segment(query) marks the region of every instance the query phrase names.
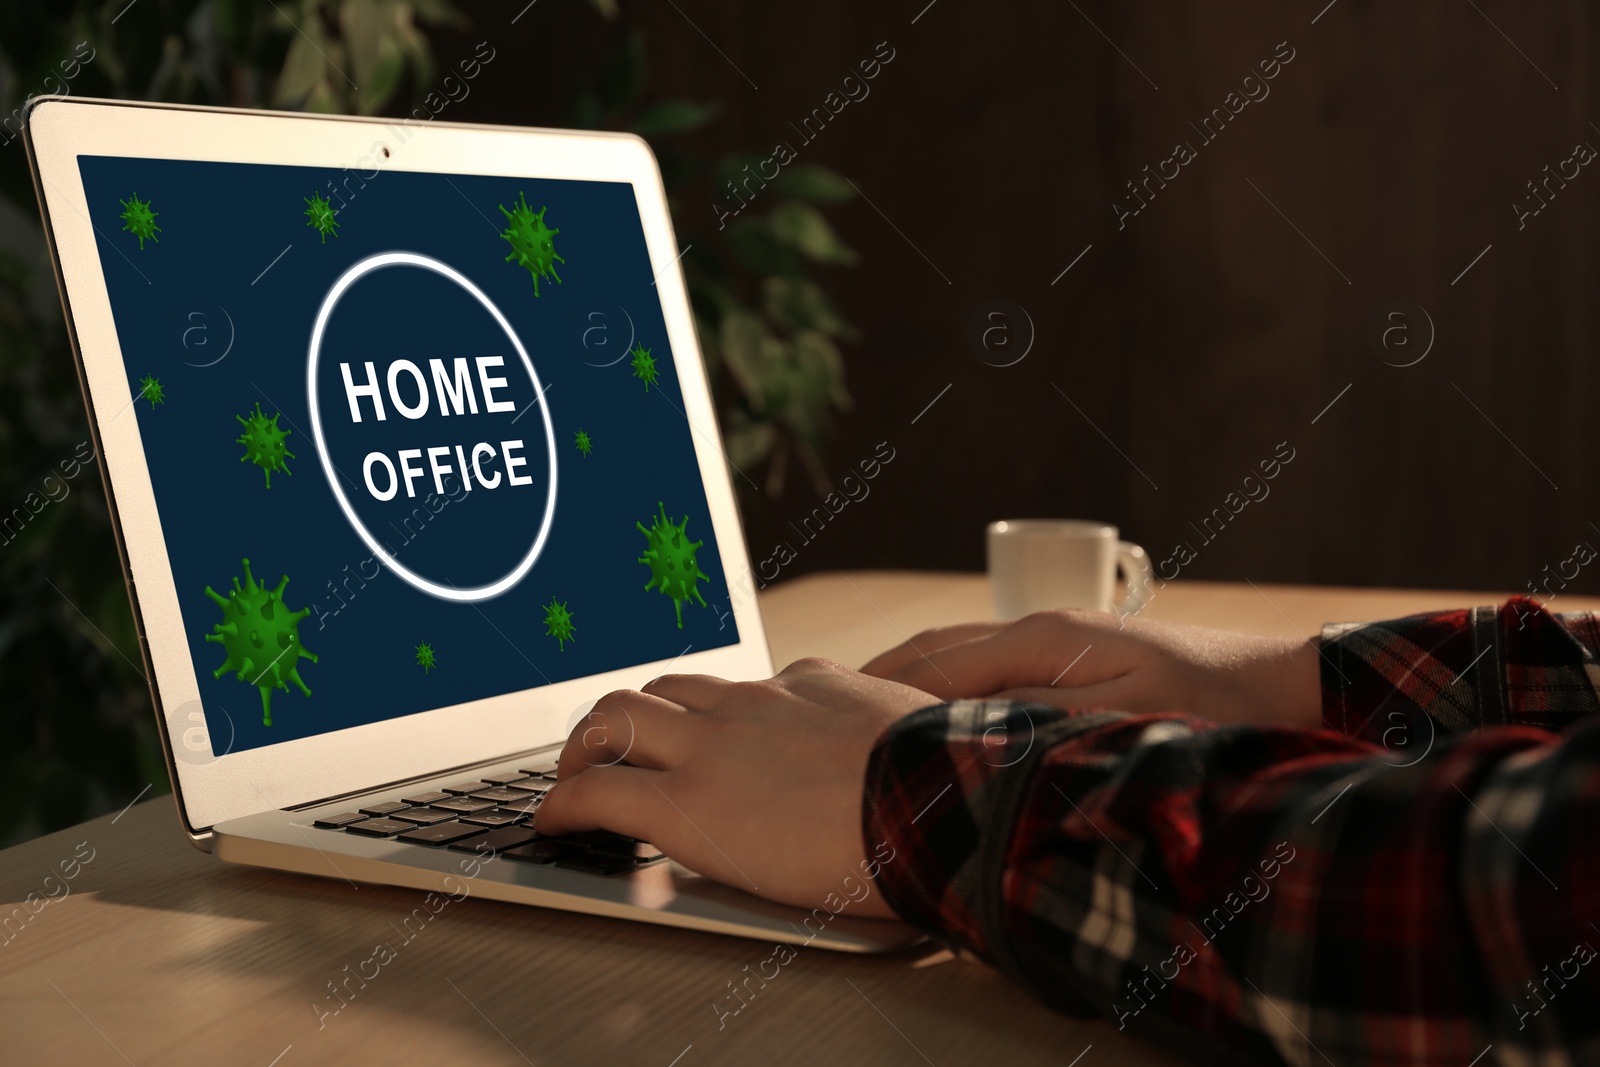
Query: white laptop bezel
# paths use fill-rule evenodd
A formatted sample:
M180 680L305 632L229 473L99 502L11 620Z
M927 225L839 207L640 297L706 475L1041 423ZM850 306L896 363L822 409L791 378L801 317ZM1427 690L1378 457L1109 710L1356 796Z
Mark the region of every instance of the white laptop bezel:
M550 745L564 738L569 720L582 703L612 689L636 687L668 669L740 678L765 677L772 668L739 517L680 267L679 252L655 158L644 141L632 135L365 119L73 98L42 98L31 102L27 122L29 150L133 606L155 707L185 827L197 839L219 822L265 809L291 807ZM201 697L136 419L116 419L132 401L77 161L79 155L140 157L387 170L629 182L635 195L682 393L740 638L739 644L630 668L221 756L178 752Z

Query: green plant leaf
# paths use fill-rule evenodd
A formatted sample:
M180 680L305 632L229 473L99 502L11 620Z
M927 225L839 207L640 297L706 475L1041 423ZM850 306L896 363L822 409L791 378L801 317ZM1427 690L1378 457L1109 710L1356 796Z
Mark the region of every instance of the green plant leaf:
M632 131L644 137L661 137L684 133L700 128L718 113L721 105L716 101L701 103L680 99L669 99L650 105L640 112L631 125Z
M809 279L801 277L768 277L761 282L763 310L780 328L793 332L805 329L814 329L834 338L854 339L858 332L840 316L821 287Z
M687 281L691 297L699 308L714 313L719 323L722 315L741 306L728 287L726 273L720 269L707 267L699 265L701 261L697 261L697 267L692 272L686 269Z
M377 114L391 100L399 86L405 70L405 59L396 40L387 36L381 41L377 65L368 80L360 83L361 89L358 97L359 111L364 114Z
M410 25L410 6L403 3L385 5L379 0L345 0L339 15L345 45L350 58L352 79L360 89L355 94L356 109L364 114L374 114L381 110L394 94L404 73L405 60L400 43L401 36Z
M315 113L330 114L345 113L344 100L325 78L314 87L306 102L306 109Z
M412 70L412 82L415 87L414 99L419 103L428 92L435 91L434 86L435 65L432 50L427 37L412 21L409 7L400 4L395 10L394 24L394 41Z
M851 407L852 402L844 384L844 359L833 340L818 330L802 330L795 337L796 372L812 412L814 422L821 423L826 417L830 403L842 409Z
M780 275L797 276L803 274L803 265L792 249L777 239L769 220L758 215L741 217L726 227L726 241L742 265L757 276Z
M775 439L775 427L769 420L752 421L749 416L744 416L731 424L725 441L729 461L734 467L742 469L752 467L762 462L771 454Z
M297 33L292 40L279 77L273 99L277 105L293 105L305 101L322 80L326 69L326 60L311 37Z
M778 182L780 191L786 195L799 199L820 203L834 203L848 200L856 196L856 190L845 178L829 168L813 164L795 164L783 169Z
M384 27L392 12L382 11L379 0L343 0L338 12L340 29L351 61L351 74L357 85L365 88L377 65Z
M761 164L771 157L755 153L741 152L726 155L717 161L714 171L715 194L734 201L734 195L726 190L730 183L746 197L758 195L771 183L761 177Z
M858 259L857 254L843 243L821 213L813 206L796 201L782 201L772 208L769 214L772 235L777 240L795 248L814 260L827 263L852 264Z
M411 8L420 21L433 26L445 26L456 29L465 29L471 25L471 19L447 0L409 0L409 3L403 3L396 6Z
M769 361L771 354L768 343L771 339L759 316L735 306L724 313L718 333L718 349L723 363L753 409L759 411L765 407L768 396L763 384L771 380Z

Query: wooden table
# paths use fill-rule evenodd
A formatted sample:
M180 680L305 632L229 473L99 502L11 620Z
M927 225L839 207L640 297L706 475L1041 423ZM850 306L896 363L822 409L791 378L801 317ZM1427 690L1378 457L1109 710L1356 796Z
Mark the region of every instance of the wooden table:
M586 1064L698 1067L710 1064L1067 1064L1092 1044L1082 1067L1172 1062L1101 1021L1069 1020L1042 1009L986 966L930 950L866 959L806 949L719 1030L713 1003L772 951L762 943L471 899L452 904L408 944L393 929L419 902L421 893L224 866L184 842L170 798L157 798L0 854L0 912L11 913L31 893L58 892L60 864L91 855L61 897L0 934L0 1058L4 1063L145 1064ZM991 616L987 582L979 575L874 573L816 575L781 584L762 595L777 663L817 654L853 665L926 627ZM1391 617L1416 611L1496 601L1497 594L1345 590L1178 581L1157 593L1146 616L1268 633L1314 633L1322 621ZM385 939L403 947L338 1015L320 1021L313 1005ZM1559 610L1600 607L1600 601L1561 598Z

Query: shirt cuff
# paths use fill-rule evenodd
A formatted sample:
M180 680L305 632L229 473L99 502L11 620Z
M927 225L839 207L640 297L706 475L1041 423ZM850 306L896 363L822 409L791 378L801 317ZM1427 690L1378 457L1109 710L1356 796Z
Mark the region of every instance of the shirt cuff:
M1324 724L1330 729L1394 749L1412 742L1423 719L1434 733L1460 733L1491 724L1514 723L1558 730L1600 710L1600 628L1593 613L1554 614L1529 597L1515 596L1502 605L1420 614L1386 622L1331 624L1323 628L1321 672Z
M1051 706L1003 701L963 700L921 710L896 722L879 738L869 758L863 798L863 843L877 870L869 868L887 903L902 919L950 945L993 960L1000 949L992 924L1000 913L1005 854L1022 828L1027 789L1047 752L1076 733L1128 717L1122 712L1071 712Z
M897 721L880 737L869 758L863 801L863 830L866 853L878 861L875 879L889 906L905 921L955 946L984 954L984 941L976 911L980 836L990 817L993 762L1005 762L982 749L985 720L999 729L996 735L1006 739L1019 724L1004 718L1010 704L967 701L927 708Z

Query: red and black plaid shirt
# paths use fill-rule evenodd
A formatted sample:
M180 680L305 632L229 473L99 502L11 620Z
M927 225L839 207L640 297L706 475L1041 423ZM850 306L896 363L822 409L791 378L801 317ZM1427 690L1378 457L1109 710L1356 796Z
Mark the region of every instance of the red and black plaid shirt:
M880 738L868 770L863 826L870 851L886 841L896 850L877 877L888 902L909 921L988 960L1053 1008L1076 1015L1104 1013L1129 1034L1214 1061L1349 1066L1600 1063L1600 621L1590 614L1555 615L1522 596L1502 606L1423 615L1386 623L1327 626L1321 641L1325 730L1229 725L1177 714L1074 713L1037 705L967 700L919 711Z

